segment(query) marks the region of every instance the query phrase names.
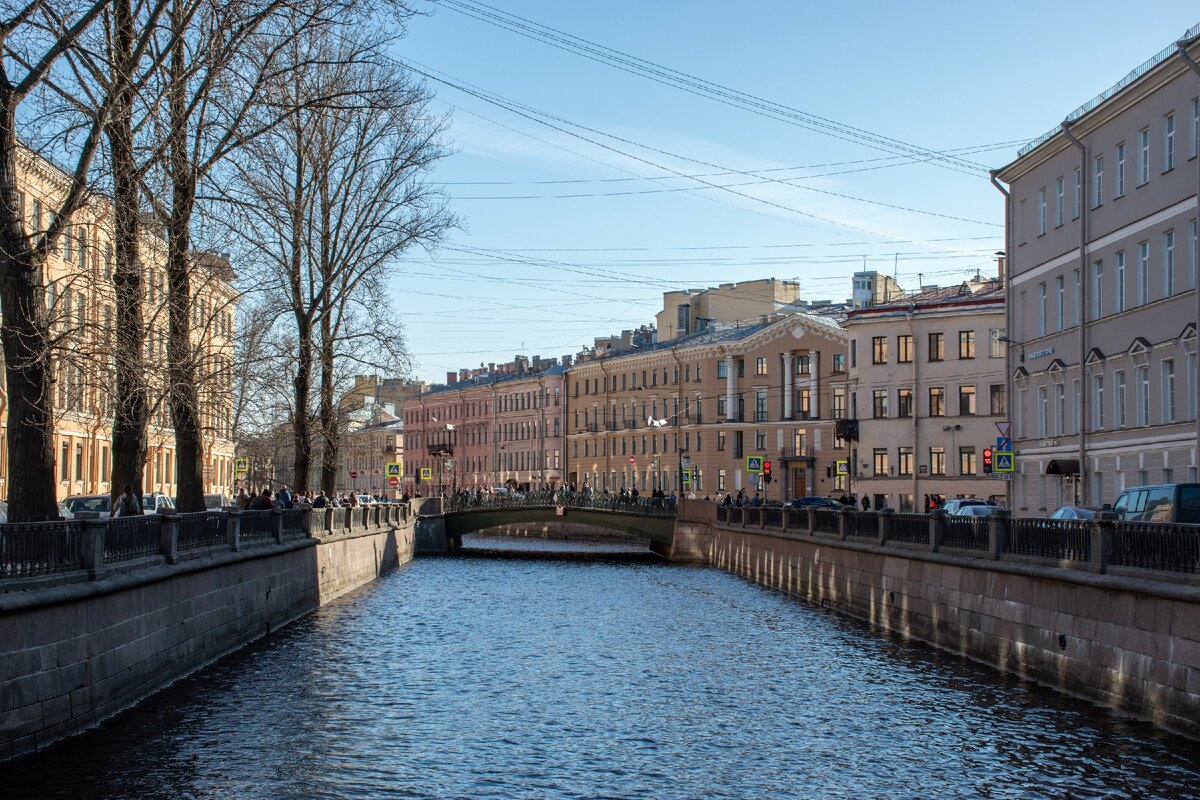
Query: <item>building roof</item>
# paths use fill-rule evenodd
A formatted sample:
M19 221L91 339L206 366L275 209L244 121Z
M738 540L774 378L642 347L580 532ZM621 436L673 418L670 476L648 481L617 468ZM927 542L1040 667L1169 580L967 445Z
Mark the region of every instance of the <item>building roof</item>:
M1180 45L1186 46L1200 38L1200 22L1193 26L1176 42L1165 48L1137 67L1116 83L1095 97L1080 106L1066 116L1063 122L1072 123L1082 118L1092 111L1119 94L1132 83L1155 68L1177 53ZM1061 132L1061 126L1057 126L1031 141L1018 150L1018 160L1022 158Z
M913 309L917 311L945 307L949 305L1002 304L1005 299L1004 283L998 277L980 282L965 282L951 286L931 288L890 303L883 303L851 311L846 321L852 321L873 315L893 313Z
M491 372L460 380L450 384L436 384L414 398L422 398L472 388L485 387L525 380L536 380L545 377L560 377L570 368L557 364L540 371L519 373L515 372L507 373Z

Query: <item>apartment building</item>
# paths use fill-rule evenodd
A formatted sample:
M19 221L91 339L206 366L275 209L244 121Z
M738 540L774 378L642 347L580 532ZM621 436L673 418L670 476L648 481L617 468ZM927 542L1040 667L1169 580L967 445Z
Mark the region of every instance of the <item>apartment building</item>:
M924 496L1005 498L1006 486L984 470L984 450L995 447L998 430L994 422L1007 420L1004 289L1000 280L968 281L956 286L929 289L896 302L872 304L849 312L843 324L848 334L850 363L846 382L851 417L858 420L858 442L852 442L848 463L852 493L869 498L873 508L886 507L906 512L924 510Z
M764 491L760 473L748 470L750 456L772 462L773 483L768 488L771 499L833 494L843 488L834 472L834 461L845 458L845 443L833 439L833 420L845 413L846 395L838 377L845 371L846 336L834 320L807 314L789 314L746 325L710 324L707 330L656 344L642 351L578 361L567 375L567 481L598 492L637 488L643 495L658 489L713 497L720 491Z
M1006 184L1009 328L1015 343L1010 358L1017 466L1014 500L1017 511L1044 512L1074 500L1090 506L1112 501L1125 486L1197 479L1197 405L1196 326L1200 310L1197 288L1197 220L1200 215L1200 65L1199 24L1174 46L1169 46L1098 97L1071 113L1060 126L1028 144L994 177Z
M83 493L110 492L112 412L114 408L112 354L120 344L114 341L113 256L110 203L104 197L95 197L69 220L56 250L45 263L46 303L53 330L61 342L52 361L56 376L54 398L57 498ZM226 257L204 253L196 258L191 282L193 291L192 321L204 449L204 491L231 494L234 484L234 446L231 440L234 321L237 294L232 285L233 271ZM167 378L166 242L147 228L140 244L144 272L146 341L143 356L152 406L143 490L175 495L177 475L173 432L166 400ZM25 150L18 156L18 205L30 231L44 230L67 187L67 176L51 163ZM0 402L0 497L8 497L7 402Z
M770 278L722 284L716 287L665 292L663 296L663 309L656 316L657 338L665 342L684 337L704 330L713 323L748 323L756 321L764 316L795 311L800 299L798 282Z
M366 493L396 498L403 492L402 479L392 488L386 466L391 463L403 464L403 422L395 413L392 404L375 404L372 397L365 397L365 404L349 422L340 447L340 460L335 485L356 493ZM317 486L318 482L309 485Z
M451 381L409 399L404 405L404 485L407 491L427 495L464 489L486 489L499 486L525 490L563 485L564 375L567 368L552 360L517 358L514 362Z

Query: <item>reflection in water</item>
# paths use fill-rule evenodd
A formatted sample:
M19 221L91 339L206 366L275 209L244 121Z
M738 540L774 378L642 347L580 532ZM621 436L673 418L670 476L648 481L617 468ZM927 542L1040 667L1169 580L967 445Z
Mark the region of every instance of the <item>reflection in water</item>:
M926 648L871 634L865 628L714 570L604 560L596 560L429 559L418 561L169 689L98 730L0 770L3 797L104 797L733 798L1200 798L1200 747Z

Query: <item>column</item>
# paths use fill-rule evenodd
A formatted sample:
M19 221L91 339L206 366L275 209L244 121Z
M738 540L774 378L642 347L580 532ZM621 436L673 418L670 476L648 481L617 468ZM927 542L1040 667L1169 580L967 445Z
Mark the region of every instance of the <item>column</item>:
M737 408L736 403L736 382L737 378L736 373L736 359L726 356L726 369L727 373L726 382L726 419L736 419Z
M820 351L816 350L810 350L808 354L810 371L808 382L810 393L810 419L821 419L820 398L820 383L819 378L821 366Z
M793 392L792 375L793 356L791 352L786 352L782 354L783 370L783 419L788 420L792 419Z

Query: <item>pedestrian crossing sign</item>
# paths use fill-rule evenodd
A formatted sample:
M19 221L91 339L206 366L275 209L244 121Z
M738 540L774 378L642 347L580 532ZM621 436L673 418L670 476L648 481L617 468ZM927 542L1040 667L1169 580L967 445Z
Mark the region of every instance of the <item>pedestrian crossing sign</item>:
M681 473L681 479L683 484L690 484L691 480L691 473L686 470Z
M401 464L397 462L390 462L386 464L386 476L391 477L402 477L402 471Z
M235 463L236 463L235 471L243 473L248 471L248 458L238 458Z
M848 460L835 460L836 475L849 475Z
M755 473L761 473L762 469L763 457L759 456L751 456L746 458L746 468L748 472Z
M420 476L421 480L426 481L432 480L432 467L422 467L420 470Z
M995 465L995 472L1000 473L1011 473L1015 472L1014 459L1012 451L998 451L994 453Z

